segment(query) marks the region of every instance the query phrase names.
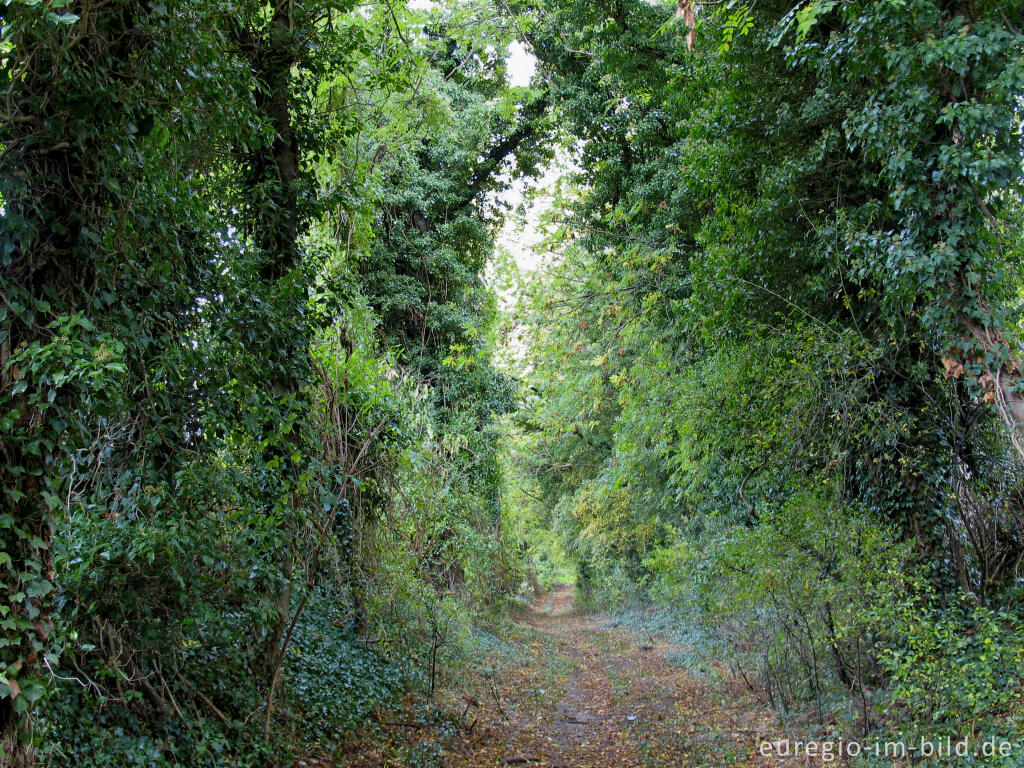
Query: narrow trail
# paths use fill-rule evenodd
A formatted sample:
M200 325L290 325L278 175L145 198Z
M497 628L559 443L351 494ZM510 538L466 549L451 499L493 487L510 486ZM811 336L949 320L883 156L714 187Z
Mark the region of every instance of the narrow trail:
M461 749L447 756L444 764L453 768L518 765L557 768L741 767L797 765L792 762L762 757L757 750L762 738L773 738L774 720L739 684L695 676L672 658L684 650L660 640L642 641L632 634L607 627L607 617L580 615L574 611L572 587L564 587L538 600L520 621L533 631L520 663L502 683L502 694L492 691L492 706L482 706L471 738L464 739Z

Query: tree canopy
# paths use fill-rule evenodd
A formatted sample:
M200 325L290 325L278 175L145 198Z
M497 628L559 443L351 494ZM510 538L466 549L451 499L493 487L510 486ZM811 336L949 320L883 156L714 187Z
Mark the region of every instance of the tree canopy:
M582 599L610 610L642 606L669 631L692 632L707 655L726 660L769 705L858 733L988 728L1019 733L1024 623L1024 382L1023 30L1021 2L915 0L655 2L644 0L457 0L414 4L325 0L9 0L0 10L0 495L0 764L254 766L278 764L300 744L335 745L407 693L428 699L474 657L522 594L572 576ZM521 227L536 218L546 265L533 271L496 257L502 229ZM507 66L513 41L531 50L538 68L528 85L512 85ZM551 204L533 209L518 191L555 174Z

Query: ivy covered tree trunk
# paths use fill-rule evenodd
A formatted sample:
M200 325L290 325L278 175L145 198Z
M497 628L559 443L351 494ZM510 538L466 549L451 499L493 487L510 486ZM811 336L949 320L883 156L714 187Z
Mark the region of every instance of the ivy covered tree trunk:
M4 212L0 219L0 482L5 509L0 518L0 567L3 573L2 621L4 642L0 656L0 724L5 765L20 766L34 762L29 729L33 706L47 695L60 643L54 639L54 573L52 552L55 517L63 508L64 489L59 471L67 454L86 441L89 415L79 410L85 391L104 386L105 342L94 321L102 313L112 255L98 246L103 228L126 202L121 195L125 166L123 154L131 151L124 125L144 116L145 107L129 100L139 57L145 56L149 40L144 24L148 6L132 0L116 0L87 8L74 2L59 15L20 3L8 4L4 12L12 52L0 80L12 112L0 120L0 174Z

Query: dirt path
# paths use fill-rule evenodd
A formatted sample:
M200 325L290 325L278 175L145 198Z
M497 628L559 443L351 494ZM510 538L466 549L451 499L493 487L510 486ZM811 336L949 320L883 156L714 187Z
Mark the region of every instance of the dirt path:
M690 671L682 662L686 650L659 639L643 638L609 626L608 616L579 615L574 611L572 587L563 587L543 597L510 628L508 636L495 640L495 658L484 658L463 683L446 687L427 717L420 711L381 713L376 729L349 744L342 757L316 759L311 756L297 765L308 768L548 768L807 768L808 760L760 756L760 742L780 738L777 720L739 683Z
M463 740L462 748L445 756L445 765L451 768L478 768L513 765L570 768L672 768L781 766L787 763L759 756L757 747L763 737L772 738L773 720L740 686L693 676L671 658L682 650L663 642L639 639L625 632L607 628L605 619L574 614L571 587L564 587L540 600L521 621L533 630L535 640L527 644L521 664L502 682L501 693L492 687L491 701L481 705L471 735Z

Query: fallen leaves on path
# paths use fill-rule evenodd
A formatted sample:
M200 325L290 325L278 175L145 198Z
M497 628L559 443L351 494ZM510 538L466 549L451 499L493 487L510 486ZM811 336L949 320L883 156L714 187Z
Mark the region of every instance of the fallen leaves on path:
M450 707L462 724L441 741L441 764L447 768L500 768L507 765L546 768L779 768L810 763L760 755L758 748L762 740L775 738L775 719L738 683L695 676L669 659L681 649L665 642L642 642L628 633L606 628L600 618L574 613L571 588L566 587L542 599L519 621L530 630L521 644L522 657L503 672L499 680L450 695ZM358 768L412 765L397 758L387 744L354 747L343 763ZM390 746L437 737L426 728L392 735Z

